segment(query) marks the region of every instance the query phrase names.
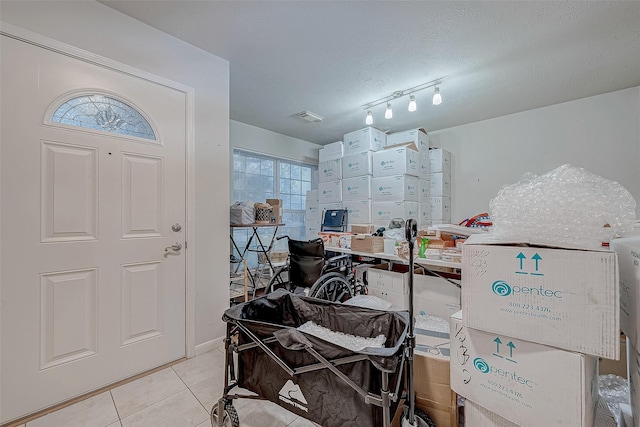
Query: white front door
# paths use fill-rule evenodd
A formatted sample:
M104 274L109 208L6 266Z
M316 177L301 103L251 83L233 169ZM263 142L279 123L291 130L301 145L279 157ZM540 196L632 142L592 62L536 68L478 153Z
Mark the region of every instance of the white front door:
M138 77L2 36L1 67L1 212L1 391L0 423L17 418L185 356L185 198L186 96L184 92ZM96 115L82 115L69 108L65 118L93 121L97 130L51 120L57 107L72 97L95 103ZM136 120L122 116L119 108L124 106L140 112L140 122L147 121L152 134L119 134Z

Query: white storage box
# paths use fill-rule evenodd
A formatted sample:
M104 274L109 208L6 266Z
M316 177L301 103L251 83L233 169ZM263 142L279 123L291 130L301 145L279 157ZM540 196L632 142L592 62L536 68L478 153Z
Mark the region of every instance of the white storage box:
M418 202L405 202L397 201L395 202L373 202L371 211L372 219L371 223L380 226L388 227L391 220L395 218L401 218L405 220L411 218L417 218L418 214Z
M465 422L466 426L481 427L519 427L519 426L492 412L470 400L466 400L464 406ZM595 420L593 427L618 427L618 426L605 401L599 398L596 409ZM591 427L589 424L583 427Z
M410 201L417 202L419 197L419 178L409 175L396 175L394 176L374 177L371 182L371 197L374 202L389 201Z
M372 223L372 216L371 214L372 204L371 200L359 200L357 201L348 201L344 202L344 208L346 208L348 212L348 216L347 220L349 224L368 224Z
M367 127L356 131L345 134L343 138L344 146L344 155L356 154L365 151L377 151L382 149L386 144L386 134L378 129L371 127Z
M311 222L316 222L320 223L322 214L318 205L314 206L308 206L305 210L305 214L306 222L313 221Z
M372 165L373 155L374 151L366 151L357 153L345 156L342 162L342 178L348 178L366 175L372 175L373 173Z
M452 283L440 277L423 274L420 274L420 268L418 267L414 276L414 312L416 315L425 314L441 317L447 319L461 309L461 291L459 287Z
M620 327L635 348L638 348L640 340L640 318L639 314L640 308L640 236L636 236L618 239L614 239L610 244L611 248L618 254L619 271L620 305Z
M423 179L419 179L418 192L418 202L421 203L430 203L430 181Z
M431 213L430 211L431 218L439 218L441 219L450 218L451 214L451 197L435 197L431 196L430 199Z
M333 160L326 161L318 163L318 178L319 182L325 182L334 181L342 179L342 159L335 159Z
M508 420L522 427L560 426L567 427L581 427L593 425L597 400L598 362L597 357L565 351L503 335L485 332L463 326L461 312L451 316L451 355L451 387L457 393Z
M419 227L426 227L432 224L431 215L431 207L430 203L418 203L418 217L417 219Z
M435 173L444 172L450 174L451 170L451 153L443 149L431 149L428 153L429 160L431 173Z
M420 179L429 180L430 178L430 166L428 154L427 152L420 152L418 158L418 175Z
M392 265L393 270L389 270L390 264L381 264L370 268L366 271L368 283L368 293L377 297L392 303L391 310L407 310L409 301L408 288L408 273L409 269L407 265L395 264Z
M321 228L319 223L309 224L308 222L305 227L306 240L311 240L316 239L320 236L319 235Z
M527 242L498 242L489 235L471 235L463 246L462 302L465 326L498 334L502 334L564 349L618 360L620 355L619 334L620 326L617 254L611 251L572 250L542 247L514 245L510 244Z
M446 172L439 172L437 173L430 173L429 177L430 183L430 192L432 197L437 196L451 197L451 178L450 173Z
M387 147L383 150L373 153L373 177L401 175L405 174L415 176L419 176L419 165L418 167L419 156L413 144Z
M336 203L342 201L342 184L341 180L335 180L337 181L321 182L318 184L319 196L319 203Z
M313 189L315 190L308 190L306 193L305 199L307 203L314 203L312 202L318 203L319 198L319 194L317 189Z
M409 266L402 264L395 264L383 263L367 269L367 277L369 291L373 288L382 289L388 292L401 294L405 295L409 293Z
M338 142L331 143L324 146L319 150L319 162L323 162L325 161L338 159L343 157L343 141L336 141Z
M425 130L420 128L421 129L413 129L394 133L387 135L386 145L388 146L400 144L405 143L413 143L416 147L419 152L427 153L429 149L429 137Z
M372 179L371 175L366 175L357 177L342 179L342 197L343 201L360 200L371 199L372 194L371 189L371 185Z

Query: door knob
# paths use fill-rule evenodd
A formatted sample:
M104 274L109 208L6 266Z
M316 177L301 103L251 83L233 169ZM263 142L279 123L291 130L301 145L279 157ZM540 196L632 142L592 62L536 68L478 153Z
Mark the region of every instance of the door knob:
M182 227L179 223L174 223L171 227L171 228L173 232L177 232L181 231Z
M177 242L172 245L165 248L165 253L170 251L177 252L181 250L182 249L182 245L178 242Z

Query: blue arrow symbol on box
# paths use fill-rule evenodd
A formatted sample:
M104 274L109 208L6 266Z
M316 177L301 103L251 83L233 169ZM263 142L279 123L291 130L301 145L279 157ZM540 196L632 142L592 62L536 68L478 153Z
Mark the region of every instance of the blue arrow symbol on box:
M538 271L539 261L542 259L541 256L537 253L536 252L532 258L534 261L535 259L535 270Z
M523 260L527 258L526 257L521 251L516 257L517 258L520 260L520 268L522 271L523 267Z
M513 353L513 349L517 347L511 342L513 341L509 341L506 345L510 348L510 355L509 357L511 358Z
M492 341L496 342L497 348L496 352L499 353L499 347L501 343L502 345L502 342L499 337L497 337Z

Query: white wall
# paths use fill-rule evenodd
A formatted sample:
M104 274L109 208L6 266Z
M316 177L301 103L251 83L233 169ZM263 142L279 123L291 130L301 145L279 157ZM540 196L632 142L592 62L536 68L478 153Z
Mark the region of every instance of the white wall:
M517 182L525 172L545 173L567 163L620 183L640 202L640 87L627 89L519 113L430 133L431 146L444 148L453 154L452 169L452 222L456 223L480 212L488 212L489 202L497 193L503 185ZM639 205L636 209L637 216L640 211Z
M205 52L96 2L90 1L43 1L5 2L1 3L1 18L4 22L15 25L90 52L186 85L195 88L195 223L197 240L189 242L190 255L195 256L195 344L202 344L223 336L225 329L221 317L228 304L229 297L228 280L228 211L219 207L229 205L229 62Z
M230 144L232 149L237 148L301 162L310 163L317 163L318 159L318 150L323 146L306 141L270 131L240 122L231 120L230 123Z

